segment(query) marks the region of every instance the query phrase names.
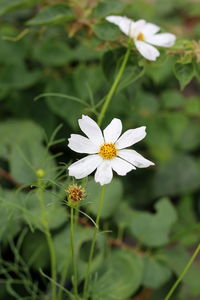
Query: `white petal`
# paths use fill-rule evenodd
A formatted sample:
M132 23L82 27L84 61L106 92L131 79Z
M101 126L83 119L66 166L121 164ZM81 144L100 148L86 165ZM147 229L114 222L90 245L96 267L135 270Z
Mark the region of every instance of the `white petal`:
M158 50L154 47L142 41L136 41L135 43L136 47L142 56L143 56L147 59L151 61L155 61L156 59L160 54Z
M138 142L143 139L146 135L146 127L144 126L142 126L135 129L132 129L128 130L119 138L115 144L116 148L118 149L122 149L130 146Z
M99 185L104 185L110 183L113 177L113 174L111 166L110 160L104 160L98 167L95 174L95 181L99 183L101 184Z
M135 151L130 149L125 149L123 150L119 150L118 152L118 156L122 158L135 166L139 168L145 168L150 166L155 164L154 163L146 159L141 155Z
M146 40L148 43L158 46L167 47L171 47L175 43L176 37L174 34L168 33L159 33L161 34L157 34L147 37Z
M146 25L146 21L142 19L140 20L139 20L135 22L133 27L132 28L132 37L136 39L139 33L143 33L143 31Z
M98 152L99 147L93 143L87 138L83 136L76 134L71 134L70 138L68 140L69 142L68 147L74 151L80 153L84 153L93 154Z
M126 17L118 16L110 16L106 17L106 20L118 26L122 32L128 36L132 36L132 32L134 25L134 21L133 21L130 19Z
M160 27L152 23L146 23L142 33L146 36L154 35L156 33L160 30Z
M90 117L83 115L82 114L82 119L79 119L78 122L81 129L88 137L94 144L99 146L103 144L104 144L104 139L101 130L95 121L90 118Z
M119 137L121 133L122 129L122 123L120 119L114 118L109 125L105 128L103 132L106 144L107 143L115 143L116 141Z
M132 170L136 169L135 167L126 161L120 158L116 157L112 159L111 162L112 169L119 175L123 176L125 175Z
M69 176L73 176L77 179L80 179L85 177L92 173L101 163L104 160L98 155L90 155L74 163L70 166L68 168L69 172Z

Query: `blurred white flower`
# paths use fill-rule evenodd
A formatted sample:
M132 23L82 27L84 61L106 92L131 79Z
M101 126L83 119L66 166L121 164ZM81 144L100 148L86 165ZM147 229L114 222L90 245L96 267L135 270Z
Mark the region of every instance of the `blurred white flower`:
M144 20L139 20L135 22L127 17L117 16L107 16L106 20L118 26L122 32L134 40L135 45L137 49L143 57L144 56L147 60L155 61L160 54L158 50L153 46L170 47L175 43L176 37L174 34L168 33L157 33L161 29L156 24L149 23Z
M68 140L69 142L68 147L77 153L87 153L89 155L72 164L68 169L70 176L74 176L77 180L85 177L92 173L96 168L95 177L95 181L100 183L102 185L110 183L113 177L113 170L119 175L123 176L132 170L136 170L136 167L141 168L149 167L154 164L135 151L127 148L143 139L146 135L145 131L146 127L144 126L134 129L127 130L126 132L121 135L122 129L122 122L118 119L114 118L108 126L102 131L94 120L87 116L83 115L81 119L77 120L81 129L87 137L76 134L72 134Z

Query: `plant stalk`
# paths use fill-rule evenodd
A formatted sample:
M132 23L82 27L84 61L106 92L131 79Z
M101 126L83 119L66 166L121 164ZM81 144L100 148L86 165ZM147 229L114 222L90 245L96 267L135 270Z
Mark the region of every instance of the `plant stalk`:
M70 231L71 247L72 258L73 270L74 276L72 282L73 280L74 293L76 298L78 299L78 279L77 281L78 276L77 275L76 260L74 248L74 209L75 208L71 207L70 220Z
M131 49L129 45L125 54L121 65L119 70L111 87L107 95L104 103L101 110L98 118L98 122L97 122L99 126L101 125L104 117L109 105L114 93L116 93L115 92L120 81L127 63L130 53Z
M48 222L46 215L46 211L45 207L44 198L43 186L41 180L42 179L38 179L38 197L40 205L41 213L41 220L43 227L49 250L51 267L51 280L52 278L51 284L52 300L57 300L56 289L57 274L56 265L56 258L55 251L53 243L53 241L49 227Z
M199 243L196 249L190 259L181 273L176 281L173 285L168 293L164 299L165 300L169 300L177 287L182 280L183 278L186 274L191 265L198 254L200 250L200 243Z
M105 190L105 186L103 185L101 189L99 203L99 205L96 219L96 223L97 227L94 228L94 232L93 234L91 246L90 250L88 263L86 273L84 287L83 295L83 299L87 300L88 298L88 287L89 279L91 268L91 263L93 258L95 246L97 235L99 228L99 224L101 213L102 208L103 204L104 194Z

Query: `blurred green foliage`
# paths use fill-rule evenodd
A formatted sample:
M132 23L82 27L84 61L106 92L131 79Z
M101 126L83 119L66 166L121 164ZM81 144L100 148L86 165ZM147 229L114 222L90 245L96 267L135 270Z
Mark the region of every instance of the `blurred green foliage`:
M189 258L190 252L199 240L200 219L200 87L200 54L199 2L194 0L167 0L104 1L20 0L0 0L0 179L0 249L0 299L40 299L41 295L48 295L49 255L43 232L37 196L37 171L41 168L44 172L46 211L55 246L59 278L65 278L64 286L70 289L72 272L68 220L68 209L64 204L66 187L72 180L66 176L66 165L77 158L66 146L66 140L72 132L78 132L78 118L85 113L95 118L124 56L127 41L115 25L105 21L106 16L112 14L126 15L134 19L145 19L160 26L165 30L176 34L178 38L175 47L161 51L161 57L155 62L147 62L133 49L121 81L104 121L103 127L114 117L121 118L125 129L147 125L147 138L136 148L155 163L156 167L146 170L138 170L129 174L124 178L116 178L106 189L101 225L104 232L99 233L92 268L94 272L90 289L91 300L123 300L140 298L145 292L148 296L144 299L162 300ZM80 223L76 229L75 243L80 287L85 272L89 246L93 232L92 224L83 213L79 215ZM189 300L191 296L200 297L199 279L200 272L196 262L172 299ZM93 179L82 182L87 191L87 199L83 201L81 211L96 217L99 188ZM62 299L74 299L64 291ZM121 235L124 240L119 242Z

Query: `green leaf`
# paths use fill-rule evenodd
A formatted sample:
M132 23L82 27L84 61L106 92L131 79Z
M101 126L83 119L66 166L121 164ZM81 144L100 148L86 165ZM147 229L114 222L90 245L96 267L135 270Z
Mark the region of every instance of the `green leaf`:
M41 1L39 0L9 0L11 1L4 0L0 0L0 15L2 15L8 13L9 11L21 8L24 8L36 5L37 4Z
M68 5L62 4L56 4L44 8L33 18L26 23L29 25L47 25L65 23L65 22L73 19L74 17L73 11L71 9Z
M157 289L169 280L172 274L171 270L165 265L161 262L158 261L152 257L150 257L146 256L145 258L144 256L144 275L143 282L144 286L154 289Z
M144 212L140 212L136 213L134 218L130 222L129 228L131 233L143 244L156 247L164 245L169 241L169 237L170 231L177 218L176 211L175 209L167 198L162 199L155 205L156 213L154 214Z
M94 25L93 28L94 32L99 39L104 40L112 41L117 40L120 35L120 31L117 26L111 23L106 21L101 21L103 22Z
M49 39L44 41L43 41L33 49L33 55L35 59L45 65L50 66L61 66L67 64L71 58L72 52L66 44L66 43L60 41L56 41L56 43L53 39Z
M75 122L80 116L83 111L83 109L86 107L82 104L78 103L74 100L61 97L57 96L53 97L49 96L45 98L45 100L48 106L51 110L52 112L59 116L70 124L71 127L76 128L77 128L77 122ZM59 78L54 78L50 80L47 83L45 91L48 93L60 93L66 95L73 95L73 92L72 87L69 80L62 80ZM44 100L39 100L42 101Z
M20 212L16 210L16 209L12 204L19 200L19 196L16 195L16 193L9 190L4 190L0 188L0 241L6 242L7 241L12 238L18 233L21 228L20 223Z
M110 0L104 0L99 2L94 10L94 14L96 18L103 18L111 14L117 14L121 12L124 7L125 4L120 1Z
M43 131L38 125L31 121L24 121L12 119L13 120L9 120L2 122L0 122L0 138L1 142L0 147L0 156L8 160L11 150L8 154L8 149L10 149L17 144L25 144L30 143L34 141L42 142L44 135Z
M168 89L167 90L163 90L165 91L161 94L161 99L160 99L162 104L164 108L169 109L175 109L181 107L184 103L185 99L184 98L181 94L181 93L176 90Z
M77 264L78 271L79 275L79 280L83 279L85 275L86 270L87 266L89 252L89 248L91 245L91 241L94 233L94 229L89 227L85 228L80 226L76 226L75 236L74 237L75 253ZM71 267L72 267L71 251L70 236L70 228L65 226L65 229L60 232L54 237L54 241L55 249L57 257L57 267L59 272L62 272L65 267L70 275L73 272ZM94 257L92 261L92 266L91 270L94 271L102 262L104 258L104 254L105 240L103 234L99 234L97 239L97 243L95 249L95 253ZM85 250L86 247L86 252Z
M41 232L36 232L32 233L29 233L26 237L23 243L22 248L22 256L27 265L38 271L39 268L44 268L48 266L50 258L49 257L49 252L45 237Z
M197 164L194 158L188 155L181 154L176 156L172 159L166 163L158 167L153 181L154 195L156 197L168 195L176 195L186 193L195 190L199 188L199 172Z
M122 300L129 299L132 294L137 290L142 282L143 268L143 262L141 258L136 254L132 252L124 250L119 250L113 252L104 263L97 275L97 279L93 278L93 279L90 285L92 299L97 300L104 300L102 299L111 300Z
M0 80L3 87L5 87L9 89L23 89L28 88L35 84L41 77L42 76L40 71L38 70L29 71L26 66L22 63L19 65L7 65L2 68L0 76Z
M107 218L114 214L119 204L122 199L122 196L123 190L121 181L118 179L113 179L111 183L105 187L105 195L103 203L102 211L101 216L103 218ZM87 192L88 196L87 199L89 203L88 202L87 209L92 214L96 215L98 210L101 187L101 186L93 180L89 180L87 187Z
M193 64L184 64L176 63L174 66L174 71L175 75L179 82L181 89L182 91L188 83L192 80L195 74Z

